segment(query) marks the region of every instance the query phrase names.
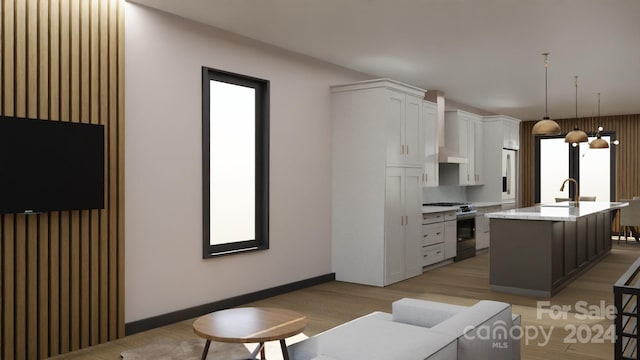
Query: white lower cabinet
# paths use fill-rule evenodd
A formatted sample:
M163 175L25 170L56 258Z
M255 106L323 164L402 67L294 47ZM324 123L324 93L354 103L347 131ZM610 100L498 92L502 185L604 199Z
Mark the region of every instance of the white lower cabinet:
M477 209L476 224L476 250L485 249L490 246L490 219L485 217L485 213L495 212L501 210L501 206L492 206L488 207L481 207Z
M456 253L456 230L455 211L447 211L449 212L429 213L423 214L422 223L422 230L421 253L422 257L421 262L422 266L428 266L449 258L455 257Z
M384 261L385 267L384 286L421 274L422 268L420 255L421 243L421 215L420 210L421 206L422 176L423 172L422 168L387 167L385 192L384 239L385 244Z
M454 258L456 256L457 242L457 223L454 219L453 221L446 221L444 224L444 233L445 255L444 253L446 259Z
M484 213L476 216L476 235L475 233L476 239L476 250L484 249L489 247L489 241L490 237L489 230L489 225L488 220L490 219L485 218Z
M422 266L427 266L441 261L445 259L444 252L445 254L444 245L445 244L441 243L440 244L436 244L424 247L422 253L423 257L422 262Z

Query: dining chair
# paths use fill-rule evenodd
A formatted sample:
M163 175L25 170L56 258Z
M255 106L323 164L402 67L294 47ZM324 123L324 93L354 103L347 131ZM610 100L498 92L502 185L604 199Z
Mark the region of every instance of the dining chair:
M638 232L636 227L640 226L640 197L635 196L632 200L624 200L628 201L629 205L620 209L620 225L626 241L627 239L627 235L630 234L636 241L640 241L639 237Z

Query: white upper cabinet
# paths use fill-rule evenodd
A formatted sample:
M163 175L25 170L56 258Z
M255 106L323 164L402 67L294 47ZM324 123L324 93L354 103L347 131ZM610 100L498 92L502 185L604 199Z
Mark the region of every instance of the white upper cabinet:
M473 139L473 154L469 153L470 161L473 161L473 168L469 167L470 177L470 185L482 185L484 181L483 172L483 162L484 144L483 125L480 118L472 119L473 127L469 127L473 129L473 134L470 133L469 137Z
M422 98L391 89L386 90L387 113L385 118L386 124L387 144L387 165L394 166L410 165L417 166L423 166L423 140L421 136L422 130Z
M438 150L439 145L438 138L438 125L436 104L424 100L422 107L423 126L424 146L425 150L424 157L425 164L424 167L423 186L431 187L435 187L439 185L439 173Z
M519 120L514 118L500 115L486 116L482 118L483 135L481 138L483 139L482 150L483 148L482 164L478 167L478 157L476 157L476 169L482 169L479 173L482 186L468 188L467 196L470 201L483 202L499 202L503 201L502 184L502 177L504 171L502 161L503 153L503 149L519 150Z
M458 153L459 156L466 158L469 162L459 164L458 173L458 185L477 185L482 184L482 166L483 162L482 158L483 146L482 135L483 137L482 125L480 116L460 110L445 111L445 139L446 147Z
M502 125L503 123L503 148L519 150L519 120L507 117L503 117Z

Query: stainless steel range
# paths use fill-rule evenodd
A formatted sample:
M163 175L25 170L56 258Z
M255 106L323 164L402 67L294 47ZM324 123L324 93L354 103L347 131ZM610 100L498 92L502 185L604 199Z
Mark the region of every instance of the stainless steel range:
M456 211L457 232L456 255L453 261L458 261L476 256L475 225L475 219L477 211L475 206L471 203L465 202L440 202L438 203L431 203L423 204L423 206L435 206L458 207Z

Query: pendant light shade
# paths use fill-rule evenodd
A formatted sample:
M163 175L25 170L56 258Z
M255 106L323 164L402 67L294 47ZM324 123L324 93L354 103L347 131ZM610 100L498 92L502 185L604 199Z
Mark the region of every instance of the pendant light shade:
M566 143L571 143L574 147L578 145L578 143L584 142L588 142L588 138L587 134L583 131L576 127L566 135L565 140ZM576 121L578 118L578 106L577 97L578 89L577 91L578 85L578 76L575 76L576 101Z
M556 135L561 133L560 126L556 122L546 117L535 123L531 133L534 135Z
M532 133L534 135L557 135L561 133L560 126L554 121L549 118L547 111L547 103L548 105L547 96L547 77L548 61L548 57L549 53L542 53L545 57L545 114L542 120L540 120L533 126Z
M609 144L603 139L598 135L598 137L589 144L589 148L594 149L604 149L609 148Z
M575 146L579 143L584 142L588 142L588 138L587 134L583 131L576 127L576 128L567 134L565 138L565 142L567 143L576 144Z

